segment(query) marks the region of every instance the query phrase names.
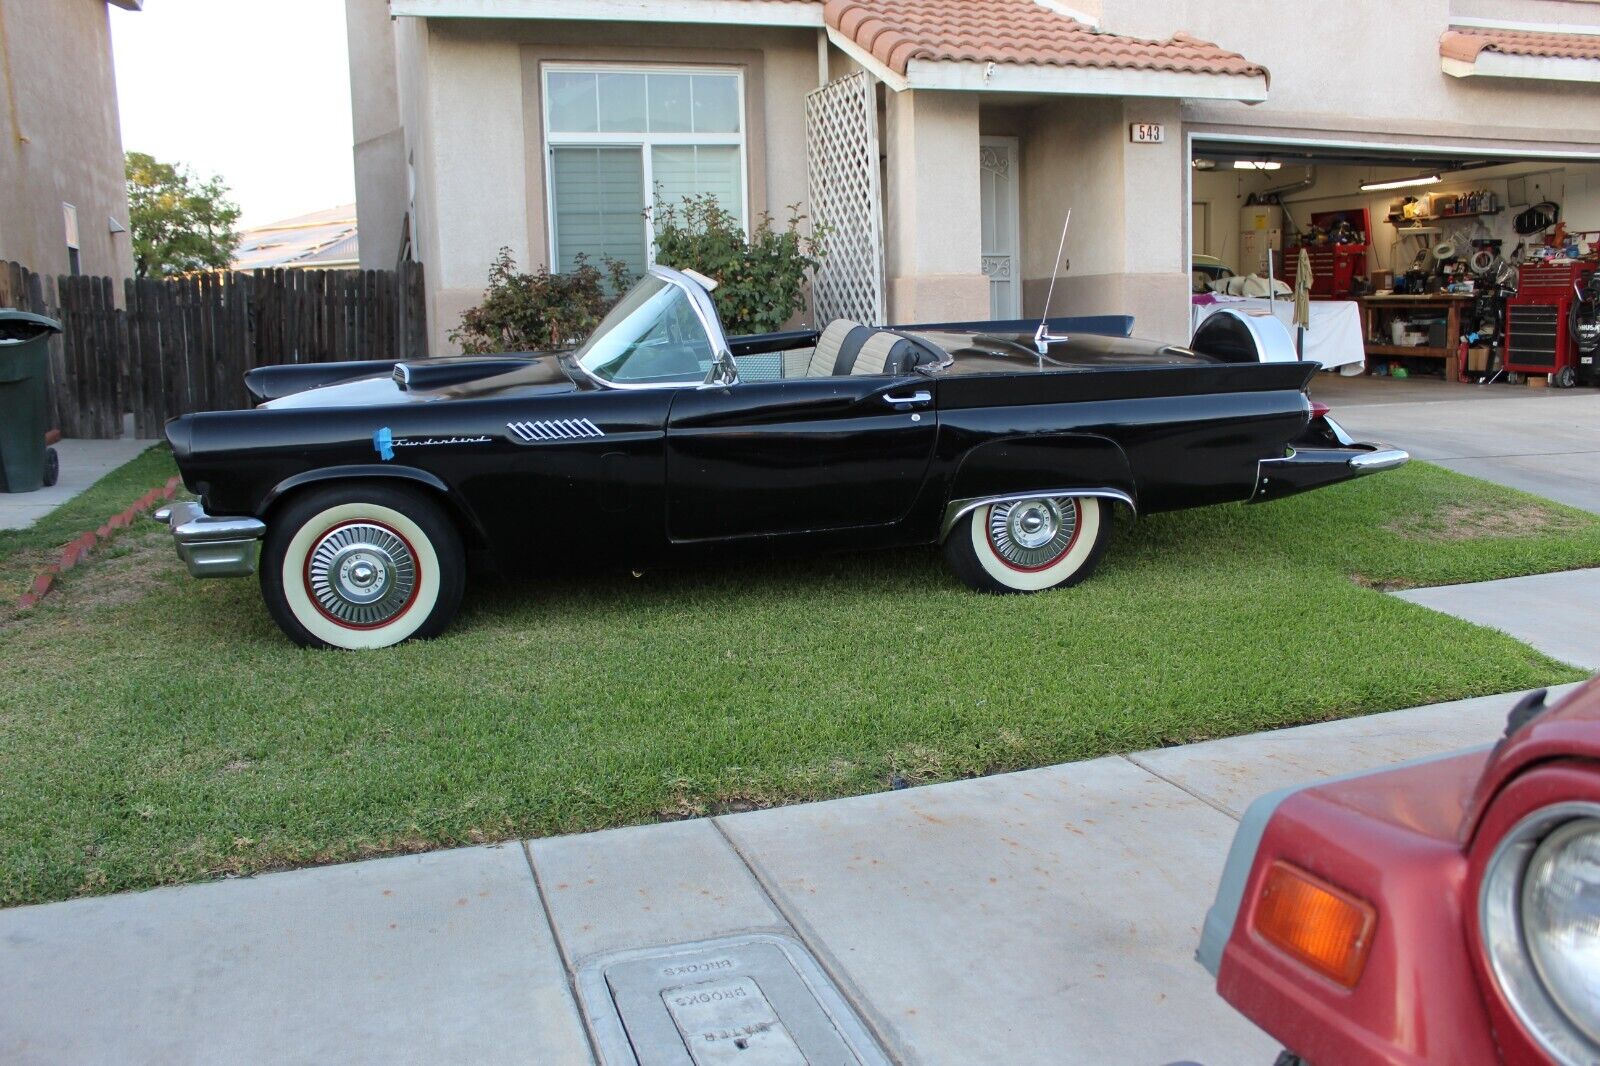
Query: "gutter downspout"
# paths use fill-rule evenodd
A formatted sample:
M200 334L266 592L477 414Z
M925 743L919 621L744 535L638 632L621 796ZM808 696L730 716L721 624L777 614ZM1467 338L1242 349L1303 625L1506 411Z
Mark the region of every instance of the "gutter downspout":
M30 143L30 139L26 136L21 127L10 53L9 40L4 18L4 0L0 0L0 68L3 68L3 82L7 100L8 115L14 143L19 144Z

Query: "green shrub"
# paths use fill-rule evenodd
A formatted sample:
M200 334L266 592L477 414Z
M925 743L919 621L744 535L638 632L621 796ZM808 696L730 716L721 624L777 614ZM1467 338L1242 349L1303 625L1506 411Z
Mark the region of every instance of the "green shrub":
M583 254L576 257L575 269L566 274L552 274L542 265L533 273L519 273L510 249L503 246L491 267L482 303L462 314L459 326L450 333L450 338L466 355L525 350L545 351L572 348L584 340L632 281L626 264L606 257L603 270L591 265Z
M775 231L770 214L760 215L747 242L742 224L710 194L683 198L678 206L658 202L655 211L656 262L680 269L692 269L720 283L712 294L727 335L734 336L777 331L805 305L803 285L807 271L816 269L825 254L821 229L806 237L800 231L799 204L791 205L787 228Z

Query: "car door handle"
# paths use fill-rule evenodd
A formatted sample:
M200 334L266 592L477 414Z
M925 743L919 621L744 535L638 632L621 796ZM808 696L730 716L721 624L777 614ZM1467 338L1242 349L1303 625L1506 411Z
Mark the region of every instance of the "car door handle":
M908 395L885 394L881 398L884 403L896 407L907 405L925 405L932 402L932 393L928 390L918 390Z

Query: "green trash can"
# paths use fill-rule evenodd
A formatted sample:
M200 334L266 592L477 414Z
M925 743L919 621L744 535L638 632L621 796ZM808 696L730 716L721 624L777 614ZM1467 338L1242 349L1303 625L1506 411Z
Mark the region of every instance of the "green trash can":
M48 412L48 342L51 335L62 332L60 323L47 317L19 310L0 309L0 491L12 493L29 492L56 483L58 468L55 453L46 443Z

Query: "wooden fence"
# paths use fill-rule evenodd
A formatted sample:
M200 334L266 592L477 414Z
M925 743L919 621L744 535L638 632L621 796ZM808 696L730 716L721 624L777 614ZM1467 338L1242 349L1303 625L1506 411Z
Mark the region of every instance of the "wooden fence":
M138 436L157 436L166 418L193 411L235 408L248 404L241 375L258 365L423 356L427 351L422 265L408 262L397 271L330 271L266 270L204 274L165 280L127 279L119 309L110 277L39 276L14 263L0 263L0 307L18 307L60 319L65 331L50 346L52 422L68 437L119 437L125 413L132 412Z

